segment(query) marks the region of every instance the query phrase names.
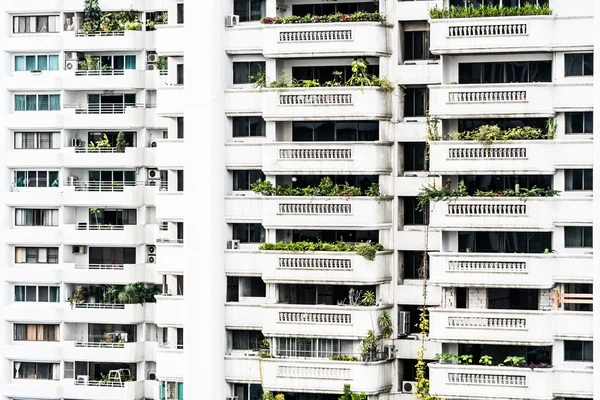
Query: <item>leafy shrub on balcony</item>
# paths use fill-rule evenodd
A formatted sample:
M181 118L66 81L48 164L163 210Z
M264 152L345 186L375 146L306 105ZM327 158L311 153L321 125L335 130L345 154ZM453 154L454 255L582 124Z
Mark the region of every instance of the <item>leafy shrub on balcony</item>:
M102 295L102 299L97 303L104 304L141 304L154 302L156 301L154 296L162 293L161 287L155 285L147 286L141 281L136 283L128 284L123 286L109 285L91 286L89 287L77 285L72 295L68 300L73 308L78 304L82 304L91 301L91 295L97 290L90 290L93 288L97 288Z
M304 188L291 188L287 185L275 187L270 181L259 179L254 183L250 185L251 189L257 194L265 196L307 196L311 197L318 196L347 197L365 196L372 197L381 197L379 184L373 183L368 189L363 192L360 188L348 184L347 182L343 185L334 184L329 177L324 177L321 181L318 186L314 187L309 186Z
M100 31L107 32L130 30L141 30L142 25L138 17L139 12L132 9L130 10L123 10L119 12L102 12L100 8L97 0L86 0L84 4L84 22L81 28L82 32L88 34Z
M326 251L335 252L356 252L368 260L374 260L377 251L384 251L384 247L378 243L367 242L357 243L348 243L341 241L331 243L321 242L322 241L314 242L303 241L295 242L285 242L281 241L276 243L264 243L260 245L259 250L272 251L310 252Z
M440 8L436 6L429 11L430 19L468 18L493 17L518 16L552 15L552 11L547 3L543 5L531 4L525 4L521 6L509 7L490 5L475 7L471 5L465 7L460 7L452 6L449 8Z
M343 361L354 362L358 361L358 357L349 355L332 355L330 358L330 360L335 361Z
M260 22L265 25L280 24L318 23L352 22L376 22L385 23L385 16L377 11L372 13L359 11L354 13L348 14L338 13L322 16L312 15L308 14L304 16L267 17L262 18Z
M527 126L504 129L502 129L497 125L484 125L475 130L459 132L453 132L449 134L451 139L464 141L475 140L485 145L490 145L494 142L500 142L514 140L537 140L548 139L550 140L554 138L555 131L549 128L546 133L541 129ZM550 122L548 124L550 127Z

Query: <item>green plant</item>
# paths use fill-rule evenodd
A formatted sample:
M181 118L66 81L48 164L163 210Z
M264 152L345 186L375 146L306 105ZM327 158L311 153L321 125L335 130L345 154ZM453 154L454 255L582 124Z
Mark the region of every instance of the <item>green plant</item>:
M452 6L448 8L439 8L437 5L429 11L430 19L460 18L494 17L511 16L522 16L545 15L551 15L552 11L547 4L541 5L525 3L521 6L505 7L494 5L488 5L476 7L472 5L465 7L458 7Z
M266 391L262 393L262 400L285 400L285 398L284 394L278 393L280 394L274 395L268 391Z
M436 118L430 118L429 112L427 111L425 117L426 115L426 140L431 141L436 141L441 140L441 136L439 133L439 120Z
M473 356L471 355L461 355L459 356L458 357L458 364L465 365L467 365L472 364L473 360Z
M502 364L513 367L517 367L523 364L526 364L526 360L524 357L518 356L507 356Z
M440 187L435 184L423 186L417 195L417 210L421 211L425 210L430 201L436 202L441 201L450 201L459 197L463 197L468 195L468 190L463 181L460 181L457 189L449 189L445 187Z
M72 309L78 304L83 304L86 300L88 296L88 293L87 288L79 285L77 285L72 295L68 300L70 304Z
M96 31L100 30L100 21L102 17L102 12L100 8L98 0L84 0L84 23L81 29L86 33L96 32Z
M367 397L365 393L352 393L350 384L344 384L343 390L343 394L342 395L338 400L367 400Z
M125 135L123 131L120 131L117 136L116 141L116 151L119 152L124 152L126 147L130 145L129 144L125 139Z
M434 359L438 361L442 361L457 360L459 359L459 356L455 354L445 353L440 353L436 354Z
M378 183L372 183L367 189L365 192L365 195L371 197L381 197L380 186Z
M482 355L479 360L479 364L482 365L491 366L492 364L492 357L488 355Z
M359 11L354 13L348 14L336 13L323 16L312 15L298 16L272 17L263 17L260 22L263 24L278 24L301 23L322 23L345 22L359 22L363 21L372 22L378 22L385 23L385 16L378 12L371 13Z
M371 361L376 359L376 355L379 344L379 339L376 334L374 330L368 330L366 337L362 341L359 346L359 347L363 361Z
M378 251L379 247L380 246L374 245L369 241L367 242L359 243L355 245L355 250L357 254L370 261L374 260L376 256L376 252Z
M549 133L556 130L556 127L548 126L549 131L545 133L540 129L527 126L514 128L502 129L496 125L484 125L475 130L459 132L453 132L448 135L455 140L477 140L485 146L490 146L493 142L500 141L498 142L513 140L531 140L550 139L554 137L554 133Z
M376 302L375 293L372 291L366 290L363 294L361 300L361 305L364 306L375 306Z
M378 325L380 329L382 339L383 338L389 338L392 336L393 332L393 325L392 320L390 314L386 311L384 311L379 315L378 320Z
M330 358L330 360L335 361L341 361L354 362L358 361L358 357L354 356L346 355L332 355Z
M383 251L384 247L380 243L365 242L354 244L346 243L341 241L330 243L318 241L318 242L301 241L297 242L285 242L281 241L276 243L263 243L259 246L259 250L268 251L281 251L304 252L329 251L336 252L356 252L360 255L369 260L373 260L377 251ZM367 247L373 248L368 250Z
M550 140L554 139L556 135L557 129L557 123L555 118L549 118L546 123L547 138Z
M99 149L105 147L110 147L110 142L106 134L104 134L102 139L97 141L96 140L95 146L92 140L88 143L88 147L90 150L94 150Z
M98 208L90 208L89 210L90 214L94 216L95 217L96 225L99 225L98 218L98 214L102 213L100 212L102 211Z
M156 62L156 66L158 70L162 70L163 71L168 70L168 58L166 57L158 57Z

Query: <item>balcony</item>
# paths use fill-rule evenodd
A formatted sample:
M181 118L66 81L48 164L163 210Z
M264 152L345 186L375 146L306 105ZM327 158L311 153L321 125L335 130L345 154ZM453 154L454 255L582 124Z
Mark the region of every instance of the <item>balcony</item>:
M84 223L80 223L76 225L67 224L63 226L63 244L107 246L115 246L138 245L145 243L145 233L143 225L95 225Z
M70 360L101 362L136 363L145 360L145 342L119 343L89 342L71 341L65 341L63 344L63 358Z
M391 54L388 35L391 31L390 26L377 22L342 22L338 23L279 24L269 25L263 25L263 55L268 58L332 57L385 57Z
M163 239L157 239L156 248L157 246L156 268L157 272L163 274L182 274L184 271L184 265L186 264L186 260L184 252L184 247L183 240L180 244L178 241L171 241Z
M56 187L53 188L17 187L12 186L11 189L13 191L7 193L5 199L5 205L9 206L32 207L43 207L52 204L61 204L63 197L60 188Z
M581 282L592 281L593 269L592 255L567 254L497 254L475 253L430 253L430 281L441 286L460 287L500 287L523 288L552 288L556 283Z
M100 0L99 4L102 10L120 11L124 8L123 4L121 0ZM66 11L83 11L83 4L77 0L60 0L63 4L62 8ZM146 5L147 1L141 0L129 0L126 8L129 9L130 8L134 10L144 10ZM152 3L156 1L154 0L150 2Z
M332 361L325 359L283 359L273 358L262 360L263 376L265 389L277 393L281 391L299 392L304 391L318 393L341 393L343 388L344 384L350 384L353 392L358 393L363 392L368 395L374 395L388 391L392 388L393 364L387 361L369 362L370 363L356 362Z
M513 399L547 400L553 398L554 368L528 368L488 366L473 366L429 363L430 394L442 398L466 398L491 399L498 398L498 392L500 387L502 392L502 398Z
M306 228L364 229L378 230L391 228L392 223L391 214L392 202L384 199L364 197L351 197L347 198L333 197L305 197L288 196L284 197L262 197L262 214L263 226L267 229L295 228L299 229Z
M86 284L94 284L100 282L104 284L123 285L133 282L141 282L146 281L146 269L145 264L130 264L126 265L120 264L91 264L87 265L65 264L63 271L63 280L65 283Z
M9 263L3 271L3 279L7 282L19 284L30 281L32 276L36 277L35 282L38 283L56 284L63 280L63 268L64 264L35 264Z
M165 220L172 221L183 221L183 217L185 209L184 195L184 191L158 191L156 198L156 219L159 221Z
M145 82L145 71L141 70L70 70L66 70L62 80L64 90L122 90L143 89Z
M264 304L263 309L263 335L269 336L335 337L341 339L363 339L368 329L373 329L373 321L377 321L378 315L383 311L392 307L390 306L368 307L360 307L320 305Z
M131 400L144 398L144 381L126 382L123 383L115 382L104 383L100 381L90 381L86 384L75 383L73 380L63 380L63 394L64 398L68 398L82 400L94 400L100 398L107 400Z
M493 117L553 117L557 109L585 109L591 107L590 99L593 95L592 83L574 83L564 84L542 83L511 83L509 84L481 84L435 85L429 86L430 92L430 108L431 116L443 119L478 118L482 115Z
M254 383L260 384L260 380L259 361L258 357L250 357L232 354L232 355L225 355L225 380L228 382L244 382L248 381Z
M225 304L225 327L228 329L262 329L264 317L264 310L261 304L245 303L232 302Z
M157 97L156 114L159 116L182 116L185 103L184 90L183 85L171 85L173 86L159 87L157 91Z
M157 379L162 380L166 380L176 378L182 379L185 374L185 366L183 348L168 348L161 344L160 343L156 353L156 369Z
M264 103L263 116L265 120L274 121L327 120L331 119L340 120L387 120L391 118L391 95L385 93L384 89L373 87L328 87L324 88L287 88L283 90L275 89L262 89Z
M139 147L127 147L121 151L114 147L103 147L91 149L88 147L67 147L63 149L64 168L86 168L91 167L103 169L118 168L129 169L139 167L144 165L144 148Z
M164 139L155 141L156 145L155 149L156 153L154 166L159 169L163 170L181 168L183 167L184 162L181 156L185 150L185 143L183 139Z
M68 182L67 186L63 186L63 198L65 206L115 207L140 207L144 202L144 195L145 187L135 182L126 182L123 186L123 182L101 181L79 181L77 180L72 183Z
M225 270L228 275L249 276L262 276L263 281L270 283L305 283L309 282L323 284L382 284L391 281L392 251L378 252L374 260L370 261L352 252L326 252L306 253L271 251L225 250Z
M234 27L227 28L225 31L225 50L227 54L258 54L262 53L264 44L263 33L264 30L262 25L258 23L253 23L249 24L240 24Z
M553 174L558 170L570 165L576 166L593 162L593 150L589 140L522 140L491 144L491 146L485 146L475 141L430 141L430 172L448 175L471 174L475 173L496 174Z
M541 52L564 51L564 49L582 49L593 45L593 18L564 18L552 16L516 16L514 17L498 17L451 19L436 19L430 20L430 36L431 44L430 51L435 54L462 54L489 53L491 48L496 52Z
M156 295L156 315L155 319L158 326L162 327L167 326L176 326L183 327L184 323L184 315L182 311L184 307L183 296L161 295Z
M87 34L82 32L62 32L63 44L62 48L72 51L85 52L112 51L140 51L145 49L146 31L139 31L128 30L122 31L95 32ZM118 10L122 9L121 5Z
M158 25L156 31L156 49L158 54L162 56L174 56L183 55L184 45L186 39L184 31L184 24L169 24L165 25Z
M554 368L553 379L553 395L559 397L593 398L593 386L594 380L592 366L586 367L576 367L571 369L565 368Z
M288 143L262 143L262 171L268 175L291 174L338 174L342 173L353 174L389 174L392 170L392 142L320 142L306 143L290 142Z
M477 197L461 198L447 202L431 203L430 227L445 230L454 230L458 231L471 230L552 230L556 224L566 223L575 224L588 223L593 212L592 197L574 197L560 196L549 198L537 198L531 197L523 200L512 197Z
M83 103L81 104L65 104L63 113L64 117L64 129L94 129L100 126L104 129L122 130L126 129L143 128L145 125L145 104L124 104L120 103L114 104L91 104Z
M63 303L64 315L64 322L79 323L116 324L133 324L145 322L145 307L149 307L151 303L139 304L115 304L93 303L87 303L77 304L73 307L68 303Z

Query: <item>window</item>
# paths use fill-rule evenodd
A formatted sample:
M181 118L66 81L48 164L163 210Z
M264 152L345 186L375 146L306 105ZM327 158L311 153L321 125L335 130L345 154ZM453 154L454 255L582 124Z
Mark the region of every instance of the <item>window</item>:
M403 197L404 213L404 225L425 225L425 213L428 210L421 211L417 210L417 199L414 197Z
M265 137L265 122L262 117L254 116L250 116L248 117L233 117L232 121L233 125L233 137Z
M177 85L183 85L184 83L184 64L177 64Z
M19 264L23 263L32 264L54 264L58 263L58 248L56 247L49 248L41 247L15 247L15 263Z
M552 232L481 232L458 232L458 252L497 253L543 253L547 250L552 250Z
M55 324L14 324L14 334L13 339L16 341L59 341L59 325Z
M25 362L18 362L14 362L15 379L23 379L46 380L56 380L60 379L60 364L58 363Z
M108 225L114 226L115 225L137 225L137 209L98 209L90 209L89 216L89 224L97 226Z
M237 170L233 172L233 191L244 191L251 190L251 184L255 183L258 179L265 180L265 176L263 172L259 170Z
M265 0L234 0L234 14L239 16L240 22L257 21L261 19L266 16L265 11Z
M14 137L14 149L56 149L60 148L60 132L42 132L38 133L28 132L15 132Z
M440 57L431 54L429 50L430 36L430 31L408 31L404 33L404 61L415 60L435 59Z
M404 279L421 279L420 274L420 270L424 260L424 253L421 251L403 251L403 257Z
M99 64L96 64L95 70L99 70L107 68L114 70L136 70L136 55L103 55L98 57L92 57L99 60Z
M48 95L37 95L14 95L14 111L56 111L60 110L60 94Z
M14 290L14 302L59 302L59 286L33 286L15 285Z
M177 24L184 24L184 4L182 3L178 3L177 6Z
M183 395L184 391L183 382L159 381L159 400L183 400Z
M277 344L276 348L277 356L281 357L304 358L329 358L335 355L351 355L355 353L352 340L346 340L323 338L290 338L276 337Z
M17 208L15 211L15 226L58 226L58 209L21 209Z
M428 92L427 88L423 87L409 87L405 89L404 104L404 117L424 117L428 108Z
M589 248L593 247L593 227L584 227L564 226L565 242L565 247L570 248Z
M593 53L575 53L573 54L565 54L565 76L593 76Z
M412 142L403 143L404 147L404 171L428 171L427 148L426 143L420 142L410 143Z
M371 2L349 3L345 3L333 4L329 3L311 4L296 4L292 5L292 14L295 16L304 16L308 14L319 16L328 15L338 13L349 14L361 11L370 13L378 11L377 4L372 1Z
M593 111L587 112L565 112L565 134L589 134L593 133Z
M233 223L233 240L240 240L241 243L257 243L264 242L265 235L265 231L263 227L260 223Z
M261 341L265 338L260 330L232 330L232 340L233 346L231 347L235 350L252 350L261 348Z
M36 70L43 71L59 71L59 55L19 55L14 57L14 71L32 71Z
M566 340L564 343L564 361L593 361L593 341L577 341Z
M552 61L525 61L521 62L499 62L477 63L459 63L459 84L480 84L503 83L519 83L536 82L551 82L552 78Z
M14 171L14 180L13 182L16 187L59 187L58 171Z
M99 141L103 141L105 137L108 139L108 143L109 147L116 147L118 138L120 133L124 134L122 137L125 143L121 147L135 147L137 142L137 136L135 131L115 132L116 131L111 132L107 131L99 132L88 131L87 137L88 143L92 142L96 143Z
M179 139L183 139L184 137L184 117L177 117L177 138Z
M233 62L233 84L247 84L256 82L259 74L265 71L266 62Z
M105 247L89 247L89 264L91 265L114 264L119 265L136 264L136 249L132 247L131 248Z
M13 33L54 33L59 32L59 25L60 17L52 15L53 16L17 16L13 17Z
M295 121L293 124L292 141L299 142L324 141L377 141L379 138L379 121Z
M539 294L539 290L537 289L497 288L487 288L487 309L520 310L538 310Z
M593 312L593 284L581 283L569 283L564 285L564 294L589 295L587 296L574 296L582 299L580 300L574 300L574 303L568 303L562 302L564 311L589 312Z
M184 170L176 170L177 184L177 191L179 192L183 192L184 190Z
M569 169L565 171L565 191L589 191L593 190L593 169Z

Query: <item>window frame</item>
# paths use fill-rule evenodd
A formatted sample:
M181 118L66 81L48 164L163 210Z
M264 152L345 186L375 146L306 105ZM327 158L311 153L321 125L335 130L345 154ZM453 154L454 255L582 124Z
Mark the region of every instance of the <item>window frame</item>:
M575 249L579 248L586 249L593 248L593 230L592 226L563 226L564 234L564 244L565 248ZM568 241L566 236L569 236L569 232L574 235L579 237L580 241L579 245L567 245ZM585 244L589 237L589 242L588 245ZM570 239L571 242L575 239Z
M60 303L60 286L50 285L14 285L13 294L13 303ZM22 300L18 300L17 294L18 290L17 288L23 288L23 292L24 296ZM40 300L40 295L46 289L47 300L43 301ZM33 291L35 295L35 300L28 300L28 295ZM54 298L54 301L50 300Z
M578 77L593 76L594 62L594 52L580 52L578 53L565 53L564 58L564 76L568 78L569 77ZM581 57L580 64L581 62L581 72L571 72L569 66L576 63L575 57ZM589 65L591 65L591 73L586 73L586 58L588 58L587 63ZM591 60L588 59L591 58Z
M565 188L565 192L589 191L593 191L593 169L587 168L576 168L572 169L564 169ZM575 183L573 173L574 175L576 170L581 172L581 189L577 188L573 188ZM591 187L588 188L586 185L586 175L589 175L587 180L591 183ZM571 177L572 183L569 184L569 177ZM576 186L579 187L579 185ZM571 189L568 188L571 187Z
M266 61L235 61L232 63L233 81L233 85L241 85L253 84L257 81L250 78L254 76L253 71L253 67L257 66L257 72L266 72ZM241 67L239 66L245 65L246 70L247 74L244 81L237 80L238 76L236 72L236 67Z
M429 91L428 87L424 86L415 86L411 87L406 87L404 90L404 97L403 118L416 118L425 117L428 111L429 103ZM418 91L422 91L423 99L424 102L423 107L423 115L417 113L417 102L415 101L415 97ZM409 104L413 104L411 112L407 112ZM406 100L410 98L411 99L411 103Z
M249 191L253 190L249 187L259 179L265 180L266 178L265 174L260 170L233 170L232 191L236 192L239 191ZM246 176L244 177L245 181L244 183L248 182L248 187L244 189L240 183L239 174L245 174ZM259 173L261 176L253 180L252 175L254 173Z
M243 116L239 117L232 117L232 138L253 137L258 137L262 138L266 137L266 123L262 116ZM245 130L247 134L243 135L239 135L236 127L240 123L245 124ZM260 129L258 129L253 132L252 126L260 126ZM259 131L263 134L258 135L252 133L256 133ZM258 125L252 122L258 122Z
M572 135L593 134L593 111L577 111L573 112L565 112L565 135ZM573 123L573 119L576 117L581 118L582 132L576 132L572 131ZM572 129L569 133L569 126Z
M61 94L55 94L49 93L47 94L14 94L13 99L13 112L29 112L36 111L34 112L47 111L61 111ZM27 109L29 103L27 102L31 96L35 97L35 109ZM25 109L21 110L17 110L17 98L23 98ZM52 109L53 102L51 100L54 98L58 98L58 108ZM44 104L44 99L45 97L47 108L42 110L40 106Z
M569 362L593 362L593 340L565 340L563 350L564 348L564 361ZM571 350L566 348L570 345L577 345L579 342L581 346L581 359L573 358L566 358L571 356L569 354ZM591 351L588 352L589 355L591 352L591 359L586 359L586 346L591 346Z

